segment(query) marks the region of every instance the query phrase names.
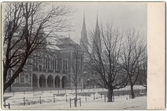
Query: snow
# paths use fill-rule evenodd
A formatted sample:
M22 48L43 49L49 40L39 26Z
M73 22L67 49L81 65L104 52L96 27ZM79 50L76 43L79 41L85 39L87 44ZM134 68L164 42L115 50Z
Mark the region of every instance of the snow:
M33 105L19 106L15 107L11 107L11 109L38 109L38 110L40 109L45 110L54 109L141 109L139 110L144 109L146 109L146 96L138 97L134 99L128 99L127 101L128 96L122 96L118 97L115 97L115 101L113 102L104 102L104 98L99 98L94 100L89 98L86 102L83 98L82 100L81 107L78 100L78 102L77 106L79 107L74 107L74 101L71 102L71 108L70 108L70 104L68 100L68 102L63 101L52 103L54 102L50 103L39 104Z
M129 95L119 96L114 96L114 102L108 102L104 102L104 95L101 96L99 93L96 92L101 91L107 91L107 89L86 89L82 90L78 90L78 94L77 99L81 98L82 103L80 107L80 103L78 99L78 107L74 107L74 101L71 102L71 104L72 108L70 108L70 101L69 103L70 98L74 100L75 94L70 93L75 91L73 90L59 90L59 92L55 91L47 91L27 92L25 93L21 92L15 92L14 96L13 93L5 93L3 96L9 98L5 101L7 105L9 102L11 106L10 107L11 109L145 109L146 107L146 96L137 97L134 99L129 99ZM129 88L127 87L123 89L118 89L121 90L126 90ZM141 87L139 87L135 89L144 89ZM90 93L85 96L85 92ZM25 101L25 107L24 104L24 99ZM40 103L41 100L41 105ZM107 101L107 97L106 100ZM66 101L67 99L67 103Z

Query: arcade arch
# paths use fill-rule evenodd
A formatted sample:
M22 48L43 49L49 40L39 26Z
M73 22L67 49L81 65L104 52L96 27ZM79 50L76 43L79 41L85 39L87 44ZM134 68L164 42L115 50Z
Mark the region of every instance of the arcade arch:
M65 88L67 85L67 78L68 77L64 76L62 78L62 88Z
M47 84L49 88L53 87L53 76L51 75L49 75L47 79Z
M60 87L60 77L57 75L55 78L55 87L58 88Z
M33 74L33 87L37 88L38 86L38 82L37 75L35 74Z
M41 76L40 74L39 80L39 84L40 88L45 88L46 86L45 77L46 76L42 74Z

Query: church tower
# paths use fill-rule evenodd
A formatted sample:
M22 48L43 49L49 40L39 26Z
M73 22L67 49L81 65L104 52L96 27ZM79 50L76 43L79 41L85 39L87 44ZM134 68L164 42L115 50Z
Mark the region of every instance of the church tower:
M93 47L92 52L92 53L96 54L97 52L101 52L101 45L100 32L98 21L98 16L97 14L96 25L94 34L93 43L92 49Z
M88 45L87 33L86 28L85 17L85 13L83 16L83 22L81 34L80 44L83 51L86 52L86 49Z
M85 13L83 16L83 22L81 34L80 45L83 52L84 57L83 55L84 59L84 62L89 61L87 53L89 43L88 42L87 33L86 28L85 17Z

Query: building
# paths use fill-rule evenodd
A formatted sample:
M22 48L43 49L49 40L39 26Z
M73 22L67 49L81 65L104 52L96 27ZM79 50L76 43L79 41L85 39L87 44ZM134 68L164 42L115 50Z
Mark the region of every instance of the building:
M79 48L79 45L75 43L72 39L62 36L60 37L56 37L56 39L49 40L45 40L47 41L47 46L46 44L45 48L37 50L27 61L27 63L23 70L24 70L15 80L15 81L12 85L10 90L13 91L33 90L47 89L64 88L73 88L73 85L71 81L71 78L73 74L72 65L75 59L75 51L76 51L75 47L78 46ZM82 86L80 82L79 85L80 88ZM78 55L81 56L82 56L82 54Z
M96 51L99 49L101 52L101 47L100 32L98 20L98 15L96 21L94 36L93 39L93 44L90 44L88 41L86 28L85 15L84 13L83 18L83 22L81 34L80 45L83 51L84 55L84 71L83 84L84 88L92 88L100 86L97 84L97 80L98 81L100 77L98 77L95 71L93 71L91 67L89 66L91 65L86 64L90 62L90 57L88 56L91 56L87 54L88 49L91 54L96 55ZM89 46L92 48L87 47Z
M81 32L80 46L76 43L69 37L54 35L54 37L50 37L53 39L47 39L45 40L46 44L43 48L38 50L34 52L30 58L27 61L26 65L23 70L24 70L15 80L14 82L9 89L11 91L20 91L37 90L41 90L67 88L74 88L74 86L72 82L72 79L74 75L75 69L74 71L73 64L77 61L79 65L76 66L81 67L84 69L79 73L83 73L82 79L80 81L78 85L79 89L93 83L89 80L95 81L91 79L95 77L91 75L93 74L92 73L86 64L87 61L89 61L89 57L86 53L86 49L89 43L88 42L86 27L85 18L85 14L83 17L83 24ZM96 25L96 29L95 36L98 40L99 42L99 32L98 19L97 17ZM80 60L76 60L76 53L79 49L78 58ZM12 71L10 71L8 75L12 75Z

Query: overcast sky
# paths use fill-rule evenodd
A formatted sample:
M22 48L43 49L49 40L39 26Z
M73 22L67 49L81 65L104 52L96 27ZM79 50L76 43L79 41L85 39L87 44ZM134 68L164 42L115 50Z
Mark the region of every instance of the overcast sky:
M99 24L104 23L108 22L106 21L113 22L114 26L123 29L130 28L134 28L142 33L146 33L147 13L147 8L146 3L135 2L135 3L128 3L108 2L68 2L65 4L71 5L76 12L74 14L73 18L74 18L72 22L75 26L74 28L74 32L70 32L70 39L71 37L74 41L79 42L81 36L81 32L83 20L83 13L85 13L85 17L87 32L95 28L95 27L97 15L98 12L98 16ZM64 35L68 36L68 32Z

